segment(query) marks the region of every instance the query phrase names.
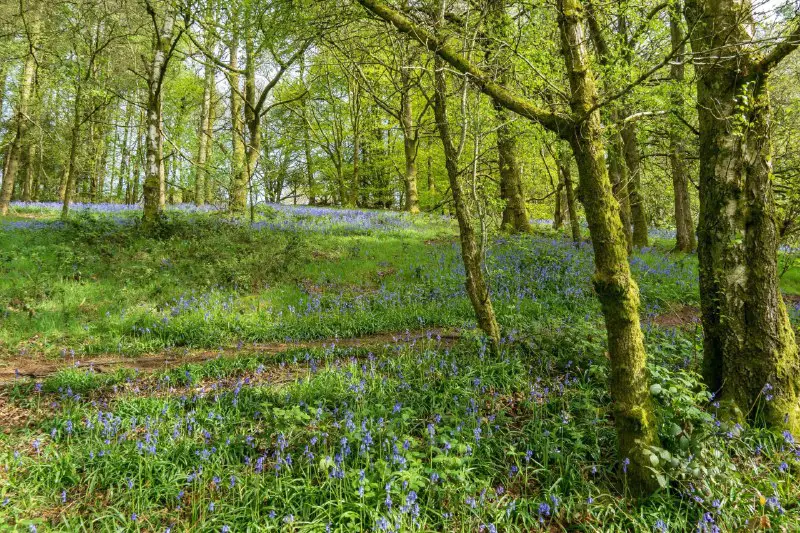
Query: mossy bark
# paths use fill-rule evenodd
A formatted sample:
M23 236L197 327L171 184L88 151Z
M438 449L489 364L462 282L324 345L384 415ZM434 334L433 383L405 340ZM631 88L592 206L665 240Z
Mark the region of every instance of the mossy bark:
M579 242L581 239L581 234L580 225L577 214L577 207L571 171L571 163L572 157L570 149L559 148L557 156L559 179L561 190L562 216L565 216L570 225L570 232L573 242Z
M638 129L635 121L629 121L622 127L621 134L623 142L624 155L628 176L627 184L632 228L632 246L644 247L648 245L648 228L646 211L641 186L641 158L637 134Z
M460 182L457 151L452 141L447 114L447 89L443 61L437 57L435 61L435 96L434 111L438 131L443 144L446 168L459 228L459 235L466 276L466 290L470 299L479 326L489 339L493 350L496 351L500 341L500 331L494 312L482 265L482 259L478 246L469 208Z
M605 320L611 364L610 390L620 456L630 460L627 474L629 485L636 494L647 494L658 487L651 469L648 448L659 443L653 407L649 393L649 378L646 368L646 355L639 320L639 291L630 273L625 235L620 217L620 207L614 197L606 166L599 110L591 111L597 100L597 90L589 63L581 21L582 11L579 0L558 0L560 34L572 95L571 106L574 116L587 117L564 135L570 143L579 169L581 195L592 240L595 257L594 287L600 301Z
M686 18L695 29L691 42L697 62L697 93L700 137L700 220L698 228L698 249L704 342L704 375L709 388L717 393L725 413L734 420L747 419L795 432L800 431L800 359L796 342L780 292L777 265L778 236L772 181L768 74L759 51L751 45L752 37L749 30L750 6L730 0L712 1L687 1Z
M674 197L674 217L676 229L676 249L685 252L692 252L697 246L690 204L688 171L685 160L687 155L680 124L674 119L670 123L669 144L669 158L672 177ZM673 4L670 8L670 27L671 45L675 58L670 67L670 76L673 82L670 94L670 102L673 110L681 114L685 106L682 86L685 78L685 68L684 64L685 52L685 37L681 21L679 4Z
M518 233L531 232L525 201L525 195L517 152L516 136L512 129L510 113L504 109L499 102L493 101L494 107L499 125L496 131L496 140L498 153L500 182L500 196L505 203L502 216L502 227L512 232ZM489 41L487 53L488 59L494 66L497 79L504 85L508 83L508 72L511 65L509 43L513 41L513 21L506 11L506 0L489 0L486 24Z
M633 239L632 234L631 211L628 188L629 177L624 157L624 149L622 136L618 131L614 131L611 135L608 150L608 171L612 185L613 194L619 205L619 213L621 224L625 238L627 252L632 251Z

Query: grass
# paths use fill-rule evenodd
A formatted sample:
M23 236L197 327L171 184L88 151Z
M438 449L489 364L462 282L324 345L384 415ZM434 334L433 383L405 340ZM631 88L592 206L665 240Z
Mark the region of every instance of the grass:
M215 213L171 212L155 238L141 237L130 212L98 213L87 207L67 225L42 223L54 215L48 206L27 206L15 227L4 226L0 296L7 304L0 337L6 357L118 351L130 356L173 346L212 348L239 343L234 355L149 373L126 369L104 374L73 365L37 382L22 378L0 392L0 412L7 424L0 438L0 531L554 531L697 531L800 528L796 475L800 453L793 436L722 423L698 376L702 334L695 328L662 328L655 317L670 307L698 304L695 256L672 254L666 236L630 259L644 302L642 314L662 447L653 449L653 467L664 487L651 498L637 502L628 499L624 465L615 454L602 321L591 288L592 255L589 246L574 247L546 228L531 236L495 239L487 250L487 268L505 337L500 355L491 358L474 329L451 220L388 214L281 208L260 213L255 225L234 223ZM324 347L261 353L249 347L256 341L344 337L410 329L429 330L427 335L354 348L331 342ZM459 327L462 339L455 344L438 341L434 327Z

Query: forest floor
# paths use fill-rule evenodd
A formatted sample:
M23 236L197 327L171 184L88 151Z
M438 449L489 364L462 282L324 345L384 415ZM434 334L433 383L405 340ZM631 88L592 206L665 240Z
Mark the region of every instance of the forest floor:
M592 254L589 244L574 245L543 223L533 235L493 238L485 251L494 304L505 333L501 355L491 358L476 330L466 295L454 222L447 218L372 211L277 207L262 209L252 223L234 223L218 213L173 209L154 235L143 236L136 224L137 211L102 205L79 211L66 225L56 221L57 210L49 205L16 206L15 218L0 223L0 394L0 530L113 531L360 531L528 531L532 530L665 531L761 528L800 529L800 484L796 483L800 453L793 436L723 424L698 375L702 345L695 255L673 254L669 232L653 231L653 247L635 251L630 264L641 291L642 314L662 446L654 451L654 469L664 488L644 502L628 501L624 462L618 459L608 399L604 328L591 286ZM784 287L794 326L800 324L800 268L784 275Z

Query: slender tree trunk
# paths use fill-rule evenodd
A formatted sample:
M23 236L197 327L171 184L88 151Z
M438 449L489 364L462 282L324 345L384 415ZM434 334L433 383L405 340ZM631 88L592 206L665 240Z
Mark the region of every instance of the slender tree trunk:
M691 43L696 60L700 150L700 219L698 227L698 250L704 343L704 376L710 389L718 393L722 412L734 420L750 419L797 433L800 429L800 359L794 335L780 291L777 270L778 235L772 182L769 95L767 84L770 65L762 66L760 53L751 44L749 3L744 5L728 0L717 3L690 0L685 11L688 22L694 28Z
M351 117L353 137L353 172L352 181L349 194L349 199L348 203L353 206L358 206L358 196L360 188L360 169L361 147L361 89L357 79L353 84L350 101L351 105L350 113Z
M562 171L557 160L557 170L558 182L554 184L553 182L552 175L550 175L550 181L551 187L554 187L554 204L553 227L554 231L559 231L562 227L565 218L562 211L565 207L561 197L564 197Z
M648 228L646 210L641 190L641 158L637 136L636 121L630 121L623 126L621 133L623 142L624 156L628 173L628 190L632 228L632 245L640 247L648 246Z
M403 134L405 163L404 183L405 197L405 210L411 213L419 213L419 208L417 185L417 167L416 160L418 152L419 133L414 123L411 88L410 70L411 66L407 64L406 51L404 51L402 57L402 63L400 67L401 85L401 104L400 121Z
M499 165L501 198L505 201L502 219L502 226L513 232L531 232L531 227L528 218L519 164L517 159L515 134L511 130L509 119L509 112L502 108L499 104L495 103L496 114L500 125L496 131L496 135Z
M531 228L525 203L525 195L517 155L516 136L511 127L510 114L497 101L493 101L499 126L496 132L500 180L500 196L505 203L502 218L502 228L515 232L530 232ZM491 0L488 5L487 22L487 33L492 36L488 48L490 60L499 69L498 76L500 83L507 84L509 80L508 70L510 62L508 46L513 40L513 22L506 10L506 0Z
M245 37L245 52L246 56L245 77L245 97L244 116L248 131L247 145L245 150L246 176L245 186L249 189L253 181L261 150L261 131L260 127L261 117L256 107L255 61L254 52L254 42L249 28ZM247 208L245 203L242 209Z
M629 177L624 157L624 149L622 137L618 131L613 131L609 144L608 163L608 171L612 185L614 195L620 207L619 212L628 252L632 251L632 245L633 241L632 236L631 213L628 188ZM616 122L616 113L613 118Z
M143 187L144 197L143 217L142 221L145 228L152 227L161 216L165 205L165 173L163 157L162 112L162 89L163 79L170 57L170 51L174 30L175 14L169 9L165 16L159 37L154 44L153 56L148 73L148 88L146 112L146 154L145 175Z
M687 155L682 133L676 119L670 123L669 141L670 145L669 159L672 176L674 196L674 214L676 230L676 248L681 251L690 252L696 248L696 242L690 205L689 182L687 167L685 160ZM675 4L670 9L670 25L671 43L675 56L670 68L670 76L673 81L670 97L670 102L673 109L681 113L685 106L682 88L685 76L684 60L685 38L680 18L680 4Z
M240 95L241 88L238 59L239 37L234 35L229 47L230 52L228 78L231 89L230 100L232 147L232 157L231 162L232 176L230 190L229 210L236 215L243 215L246 210L246 188L247 178L246 157L244 141L244 130L242 122L242 99Z
M76 177L79 172L78 164L81 159L78 155L81 146L83 146L80 141L81 134L83 85L79 79L76 86L73 114L73 121L68 162L68 165L61 181L59 194L62 202L62 210L61 217L65 220L68 216L73 194L75 189Z
M30 202L32 198L35 178L35 167L36 151L37 145L33 142L29 142L27 148L23 166L25 170L22 197L23 202Z
M38 9L35 4L28 12L30 16L28 51L21 74L15 122L16 134L9 148L5 170L0 188L0 216L7 215L14 188L16 177L21 161L27 153L28 148L30 123L30 104L33 97L35 80L36 65L35 50L38 41L39 25Z
M198 134L199 145L198 149L197 164L195 172L195 205L200 206L204 205L206 197L205 192L205 183L208 173L207 167L208 153L211 141L210 133L210 125L212 101L212 95L214 86L215 70L210 61L205 65L205 74L203 96L201 111L201 117Z
M462 255L466 276L466 289L476 315L478 325L487 336L491 343L493 351L497 350L500 338L500 331L494 312L487 283L485 279L481 256L466 198L461 186L458 168L458 155L450 135L446 101L447 95L446 81L443 61L437 57L435 61L435 102L434 109L437 126L443 145L445 156L445 163L458 222Z
M586 41L581 21L583 10L579 0L558 0L559 25L563 51L572 95L571 106L574 116L587 116L567 135L579 168L581 197L585 210L595 256L594 287L600 301L605 319L611 363L610 391L621 456L630 460L627 476L630 485L637 493L648 493L658 487L651 469L648 446L657 445L659 441L651 398L643 338L639 322L639 294L637 285L631 276L626 249L626 239L619 214L619 204L614 198L605 162L599 110L590 111L597 100L597 92L586 49Z
M129 180L130 166L130 150L129 146L130 138L130 130L132 127L133 106L128 104L126 109L125 122L120 160L120 167L115 196L118 202L123 200L123 186Z
M564 191L567 213L570 224L571 235L573 242L578 243L581 239L581 234L580 225L577 214L577 210L576 199L571 172L571 161L572 159L570 151L560 148L559 151L559 170L563 173L562 178L564 185Z

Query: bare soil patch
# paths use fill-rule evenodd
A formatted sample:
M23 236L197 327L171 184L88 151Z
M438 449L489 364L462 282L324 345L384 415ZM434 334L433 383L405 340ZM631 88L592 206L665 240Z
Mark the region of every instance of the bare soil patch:
M692 328L700 323L700 311L697 307L688 305L682 305L671 308L666 312L653 318L652 323L664 328Z
M241 347L228 347L223 349L205 350L172 349L155 354L127 357L116 354L106 354L84 358L78 357L56 361L44 359L33 354L0 361L0 386L10 383L17 379L27 377L37 379L46 377L62 369L75 366L82 368L90 367L97 373L112 372L121 368L129 368L145 372L162 370L189 363L203 362L220 357L235 357L243 352ZM310 341L252 344L247 345L245 353L274 354L285 352L292 349L319 348L330 346L356 348L360 347L381 346L401 343L406 344L428 338L439 339L442 343L453 345L460 336L452 330L431 329L426 331L390 332L351 338L329 338Z

